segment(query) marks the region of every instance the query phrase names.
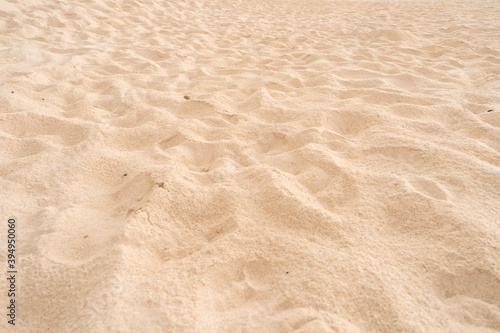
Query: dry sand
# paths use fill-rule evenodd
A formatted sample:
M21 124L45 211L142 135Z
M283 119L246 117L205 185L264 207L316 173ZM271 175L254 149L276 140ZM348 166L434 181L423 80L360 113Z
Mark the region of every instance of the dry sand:
M249 0L233 1L115 0L75 1L5 0L0 3L0 174L2 222L0 244L5 259L8 216L18 217L17 332L492 332L500 329L500 1L407 1ZM1 264L0 308L7 306L5 264ZM12 331L2 310L0 331Z

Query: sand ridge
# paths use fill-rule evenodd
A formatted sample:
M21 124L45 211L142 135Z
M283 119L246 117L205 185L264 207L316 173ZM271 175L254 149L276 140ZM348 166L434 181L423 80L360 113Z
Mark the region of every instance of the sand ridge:
M177 1L141 0L27 1L9 0L0 5L0 164L0 211L19 219L20 294L18 332L491 332L500 330L500 77L500 4L496 1L395 1L259 0ZM1 330L9 329L2 319Z

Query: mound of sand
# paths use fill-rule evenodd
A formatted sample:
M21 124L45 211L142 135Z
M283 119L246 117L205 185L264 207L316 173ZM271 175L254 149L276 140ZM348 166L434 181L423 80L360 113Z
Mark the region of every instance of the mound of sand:
M73 1L7 0L0 7L0 173L1 249L7 249L7 217L18 217L18 312L16 328L21 332L483 332L500 330L500 4L497 0L443 1L216 0L99 0ZM7 306L7 280L1 278L0 306ZM3 331L12 329L3 316L0 326Z

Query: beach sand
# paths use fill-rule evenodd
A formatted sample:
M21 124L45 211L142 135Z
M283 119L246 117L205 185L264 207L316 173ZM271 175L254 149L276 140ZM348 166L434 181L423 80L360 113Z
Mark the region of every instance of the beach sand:
M500 1L451 1L205 0L90 0L74 1L4 0L0 5L0 192L2 268L0 288L1 332L495 332L500 328ZM16 327L7 324L7 218L16 216Z

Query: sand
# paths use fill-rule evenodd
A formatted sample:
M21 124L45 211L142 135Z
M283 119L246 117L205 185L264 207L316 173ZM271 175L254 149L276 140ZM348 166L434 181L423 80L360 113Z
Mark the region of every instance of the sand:
M72 1L4 0L0 5L0 192L2 268L0 288L1 332L499 332L500 328L500 1L471 1L195 0L93 0ZM6 323L7 285L6 277L7 217L17 217L17 315L15 328Z

